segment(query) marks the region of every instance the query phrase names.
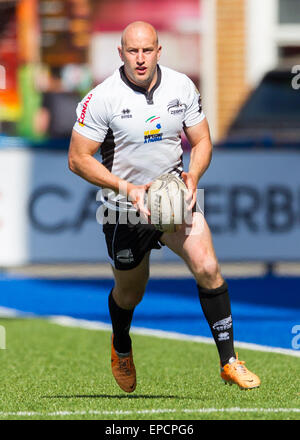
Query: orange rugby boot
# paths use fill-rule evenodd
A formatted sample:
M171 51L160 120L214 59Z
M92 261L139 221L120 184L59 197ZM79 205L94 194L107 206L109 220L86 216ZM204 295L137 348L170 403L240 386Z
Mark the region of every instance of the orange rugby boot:
M113 345L113 336L112 334L111 347L111 362L112 372L115 379L120 388L125 392L130 393L134 391L136 387L136 372L133 360L132 348L128 356L124 356L117 354L117 353Z
M230 385L234 384L238 385L240 389L249 389L258 388L261 382L258 376L248 370L245 366L245 362L238 360L238 356L237 358L231 358L228 363L221 368L221 377L225 384L229 384Z

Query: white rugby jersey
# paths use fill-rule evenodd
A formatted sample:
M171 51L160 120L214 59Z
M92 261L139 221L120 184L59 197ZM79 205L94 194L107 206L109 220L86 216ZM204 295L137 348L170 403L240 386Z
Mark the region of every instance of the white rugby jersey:
M172 172L180 174L183 169L182 160L181 132L184 126L189 127L199 123L205 118L201 105L200 95L192 81L184 74L162 66L158 66L157 82L149 92L144 89L132 83L126 76L122 66L84 97L77 107L77 120L73 129L88 138L101 143L100 151L102 156L102 164L115 175L136 185L146 184L162 174ZM123 199L110 190L106 191L104 201L106 205L116 209L115 201Z

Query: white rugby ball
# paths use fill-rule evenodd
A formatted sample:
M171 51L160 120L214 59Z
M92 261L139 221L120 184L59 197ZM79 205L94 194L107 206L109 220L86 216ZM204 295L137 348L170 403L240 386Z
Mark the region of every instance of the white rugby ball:
M173 174L163 174L154 180L149 189L147 195L147 206L151 214L150 219L151 223L160 231L171 233L175 232L184 221L185 205L185 199L187 188L184 182L180 178Z

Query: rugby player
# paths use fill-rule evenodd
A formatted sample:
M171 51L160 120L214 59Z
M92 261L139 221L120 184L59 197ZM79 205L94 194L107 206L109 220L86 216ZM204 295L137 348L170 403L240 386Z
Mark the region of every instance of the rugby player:
M142 299L149 276L149 258L151 250L165 245L182 258L189 268L196 281L201 306L214 338L220 360L221 377L226 383L235 384L244 389L257 388L260 384L260 379L246 368L243 361L238 360L234 349L232 317L227 282L223 279L215 253L209 228L201 211L193 209L191 231L187 235L185 227L174 233L162 233L151 224L123 221L128 212L134 210L144 217L150 214L144 203L145 194L154 179L164 173L174 173L183 179L190 193L190 208L196 207L196 193L198 181L211 163L212 147L207 119L202 110L200 96L192 81L185 75L158 64L162 50L157 33L151 24L139 21L129 24L122 33L121 45L118 49L123 65L88 94L77 107L77 120L74 126L69 151L69 166L72 171L96 186L103 188L103 200L107 216L114 212L116 221L103 223L103 227L114 276L114 286L109 295L109 310L112 323L111 358L113 375L121 389L129 393L136 389L136 377L131 340L129 333L134 310ZM182 161L181 133L183 129L191 146L189 172L183 172ZM93 157L100 148L102 164Z

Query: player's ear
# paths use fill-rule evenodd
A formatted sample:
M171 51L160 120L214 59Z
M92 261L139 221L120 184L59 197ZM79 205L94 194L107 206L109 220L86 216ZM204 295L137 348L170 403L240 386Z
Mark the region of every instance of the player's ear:
M124 61L123 56L122 46L118 46L118 49L119 55L122 61Z
M159 60L161 55L162 47L163 46L159 45L157 51L157 60Z

